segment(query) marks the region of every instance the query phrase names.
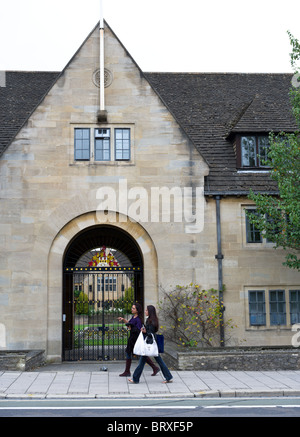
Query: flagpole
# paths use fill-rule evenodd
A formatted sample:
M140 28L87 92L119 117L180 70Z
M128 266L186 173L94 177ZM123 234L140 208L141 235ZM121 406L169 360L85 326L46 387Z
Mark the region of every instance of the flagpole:
M104 69L105 65L104 64L104 25L103 4L103 0L100 0L100 11L99 34L100 41L99 48L99 61L100 83L100 88L99 96L100 100L99 105L99 110L97 114L97 120L99 124L107 122L107 112L105 109L105 98Z
M104 85L104 27L103 6L103 0L100 0L100 52L100 111L104 111L105 109L105 104Z

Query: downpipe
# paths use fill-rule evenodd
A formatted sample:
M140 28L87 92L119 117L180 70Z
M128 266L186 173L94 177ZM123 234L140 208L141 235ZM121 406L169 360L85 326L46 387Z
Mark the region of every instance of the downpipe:
M225 343L224 320L224 314L225 308L223 304L223 262L224 255L222 254L221 237L221 225L220 208L220 204L221 196L215 196L216 206L216 215L217 237L217 248L218 252L215 258L218 262L218 281L219 301L221 308L220 333L220 346L225 348Z

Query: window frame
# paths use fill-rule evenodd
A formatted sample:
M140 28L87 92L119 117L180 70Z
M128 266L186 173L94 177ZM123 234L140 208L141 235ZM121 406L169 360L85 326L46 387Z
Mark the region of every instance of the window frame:
M237 135L236 140L236 148L237 164L237 168L241 170L266 170L270 169L270 167L262 164L261 159L265 159L265 153L263 157L261 151L261 146L260 142L262 138L265 139L269 137L268 133L246 133ZM254 165L243 165L243 138L250 138L254 139L255 145L255 153L254 157L255 163ZM268 146L269 148L269 143Z
M130 166L135 165L134 148L134 123L115 123L103 125L90 124L70 123L70 138L73 139L73 145L71 150L71 141L69 148L70 160L69 165L93 165ZM82 147L79 141L77 131L89 131L89 149L85 148L85 157L81 151ZM109 146L108 144L103 148L100 143L104 144L104 140L101 138L96 138L96 130L100 129L105 129L110 131ZM120 149L122 154L118 155L116 143L116 137L119 131L128 131L126 138L120 139L123 143Z
M74 128L74 160L77 161L90 161L91 157L91 137L90 128L79 127L75 127L77 128ZM88 141L89 145L88 149L78 148L77 145L77 141L83 141L81 142L85 141L83 140ZM78 151L88 150L88 158L82 158L84 157L78 158L76 156ZM80 131L87 131L88 133L88 139L86 138L77 138L77 132L79 132Z
M265 232L261 232L257 229L256 233L260 234L260 241L256 240L257 241L249 241L249 233L254 231L249 231L249 227L254 228L256 225L251 224L247 215L247 210L254 213L257 209L256 205L246 204L242 204L241 206L245 213L241 216L244 218L243 227L243 247L250 247L254 248L257 247L274 248L275 242L269 238L267 238ZM266 214L266 219L270 222L276 223L275 219L273 219ZM279 226L274 228L274 235L281 232Z
M249 317L249 322L250 326L266 326L266 309L265 290L248 290L248 295ZM250 298L250 296L254 296L255 294L255 299L253 302ZM260 302L258 298L259 293L262 297L262 299ZM263 311L259 311L259 306L262 306ZM253 322L253 318L255 318L256 322Z
M110 162L111 160L111 129L109 128L94 128L94 161L97 162ZM105 130L104 129L109 131L109 136L96 137L96 131L103 130ZM102 159L98 159L97 156L97 150L98 152L102 151ZM108 150L108 159L104 159L104 152ZM102 142L102 148L97 149L97 143L99 143ZM103 146L105 145L104 142L107 143L108 141L108 149L105 149Z
M287 325L286 309L286 305L285 290L283 289L270 289L269 292L269 306L270 322L270 326ZM282 293L283 298L281 301L279 298L279 293ZM275 295L275 300L271 299L271 295ZM276 307L275 312L271 307ZM280 309L281 305L283 310L281 312Z
M279 329L281 331L289 331L294 324L300 323L300 285L287 285L277 284L272 286L270 285L261 285L257 287L249 285L243 285L245 300L244 298L245 310L245 331L255 331L259 330L266 331L275 331ZM264 299L259 299L252 296L260 292L264 292ZM265 303L264 307L259 308L259 303ZM278 299L278 292L283 293ZM264 316L265 314L265 324L262 324ZM258 319L254 319L258 313Z
M130 128L124 127L119 127L114 129L114 141L115 157L115 161L130 161L131 157L131 132ZM122 142L122 148L120 149L117 148L117 144L118 140ZM117 131L122 131L122 138L117 138ZM128 132L128 138L123 138L123 134L124 130ZM128 149L127 149L123 147L126 141L128 141L129 145ZM128 150L128 157L124 157L124 150ZM122 156L121 158L117 158L117 153L120 152L121 150Z
M245 212L245 216L246 222L245 224L246 228L246 243L249 244L259 244L263 243L263 237L261 232L257 229L255 229L255 225L251 223L250 222L249 218ZM260 239L258 242L257 240L253 241L248 241L248 236L253 233L251 232L258 233L260 237ZM253 208L247 207L249 208L244 208L248 211L255 212L256 210L256 208L251 207ZM253 231L252 229L253 227Z
M289 292L289 305L290 321L291 325L298 323L300 323L300 289L290 289ZM297 299L293 301L292 298L292 292L297 293ZM296 304L297 308L297 311L292 311L292 304ZM294 320L294 316L296 315L296 320Z

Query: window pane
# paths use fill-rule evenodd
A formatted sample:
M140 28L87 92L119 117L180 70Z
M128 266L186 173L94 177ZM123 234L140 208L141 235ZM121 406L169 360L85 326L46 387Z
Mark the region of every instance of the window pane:
M119 129L115 129L115 159L118 160L130 160L130 129L125 128L123 129L117 128Z
M81 129L75 129L75 138L78 139L82 139L83 135L83 130Z
M98 161L109 161L110 159L110 143L109 139L96 139L95 142L95 160Z
M269 138L266 136L261 136L263 137L258 137L258 146L259 150L258 152L259 154L260 166L266 166L266 164L264 162L267 158L268 153L269 149Z
M90 129L86 128L77 128L75 129L74 138L74 154L75 160L89 160L90 158Z
M89 160L89 150L83 150L82 153L82 157L81 159L85 160Z
M257 292L257 301L260 302L264 302L264 294L263 292L259 292L258 294Z
M109 161L110 159L110 152L109 150L105 150L103 151L102 160Z
M290 290L289 295L290 293L290 312L291 324L300 323L300 290Z
M265 294L264 290L259 290L261 291L250 291L248 292L249 300L249 313L250 325L265 325L266 323L265 306Z
M82 159L82 151L80 150L76 150L75 148L75 160L78 160Z
M110 156L110 129L106 128L108 129L95 129L95 161L110 161L111 157Z
M89 140L84 139L82 142L82 147L83 149L88 150L89 148Z
M122 140L117 139L116 142L116 149L118 150L122 149L122 146L123 144Z
M89 129L82 129L82 138L85 139L89 139Z
M297 290L290 290L290 301L297 302L299 300L298 298L299 294L298 296L299 291Z
M262 237L260 232L256 227L255 225L251 223L248 216L246 214L246 242L249 243L261 243L262 241ZM255 213L255 211L256 210L252 209L247 210L252 213Z
M242 166L245 167L252 167L256 166L256 141L255 137L242 137L241 140L241 146Z
M285 291L283 290L270 290L269 292L270 308L270 324L273 325L285 325L286 323L286 314L285 295Z
M130 159L130 151L128 150L124 150L123 153L123 159L128 160Z

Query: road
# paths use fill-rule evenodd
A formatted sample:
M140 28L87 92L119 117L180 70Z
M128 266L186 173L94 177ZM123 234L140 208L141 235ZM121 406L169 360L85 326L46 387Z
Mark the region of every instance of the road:
M123 400L109 399L102 400L92 399L34 400L0 400L0 418L25 417L87 417L106 418L106 424L115 427L124 423L140 423L148 429L152 427L152 421L159 422L176 422L176 418L180 418L182 422L182 427L189 422L193 423L192 427L197 425L197 418L205 417L209 418L228 417L300 417L300 397L290 398L221 398L201 399L197 398L179 399L127 399ZM162 431L176 431L170 424L168 429Z

